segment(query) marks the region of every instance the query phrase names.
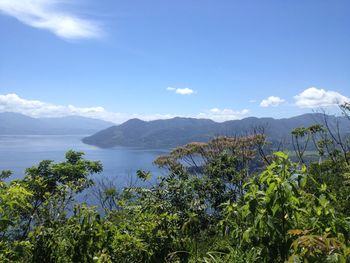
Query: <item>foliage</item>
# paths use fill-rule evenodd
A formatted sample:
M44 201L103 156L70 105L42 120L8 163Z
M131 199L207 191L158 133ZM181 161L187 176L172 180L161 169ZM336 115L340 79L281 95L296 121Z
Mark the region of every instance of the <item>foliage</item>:
M264 153L264 146L268 144L264 135L259 134L243 137L217 137L207 143L192 143L176 148L168 155L159 157L154 164L167 169L168 174L149 187L132 186L122 189L109 182L98 183L95 187L95 196L98 200L99 207L89 206L77 200L77 196L95 184L90 176L103 170L99 162L85 160L80 152L68 151L62 163L45 160L26 170L25 178L7 182L12 172L6 171L0 172L0 262L98 262L102 263L123 262L215 263L224 262L350 262L350 174L348 161L341 147L331 137L324 137L328 130L318 124L305 128L295 129L292 134L298 159L296 164L284 152L277 152L272 155ZM313 143L321 157L317 162L308 162L304 155L309 143ZM150 180L150 172L138 171L136 175L143 181Z
M307 233L310 237L310 233L317 235L325 235L334 237L341 236L349 241L349 225L350 221L341 214L337 213L331 204L332 195L326 193L324 185L321 185L316 194L308 192L305 186L308 179L306 166L299 167L299 166L290 162L287 155L279 152L275 154L277 158L259 177L252 180L246 185L247 190L244 196L245 203L242 207L235 203L229 203L226 209L228 217L221 223L230 230L230 234L235 240L239 240L236 245L238 249L248 250L259 248L260 254L265 261L285 262L294 250L298 248L297 244L304 244L300 240L305 239L306 235L299 237L299 241L295 241L294 233ZM324 251L316 250L320 253Z

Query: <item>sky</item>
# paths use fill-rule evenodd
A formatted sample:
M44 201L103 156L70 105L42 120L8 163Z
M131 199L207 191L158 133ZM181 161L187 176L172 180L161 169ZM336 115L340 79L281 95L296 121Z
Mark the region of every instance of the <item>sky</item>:
M350 100L350 1L346 0L184 0L100 0L0 0L0 112L13 111L36 117L52 117L75 115L97 118L119 123L135 117L148 120L178 116L201 118L210 118L217 121L246 118L250 116L282 118L315 111L323 108L332 113L338 109L336 105Z

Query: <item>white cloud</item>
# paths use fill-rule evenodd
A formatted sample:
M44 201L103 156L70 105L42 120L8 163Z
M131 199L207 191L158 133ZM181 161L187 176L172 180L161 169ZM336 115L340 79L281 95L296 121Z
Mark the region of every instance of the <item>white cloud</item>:
M30 100L22 98L16 94L11 94L1 95L0 93L0 112L14 112L37 118L42 117L50 117L79 116L100 119L117 123L121 123L132 118L138 118L146 121L160 119L167 119L175 117L180 115L168 114L145 114L113 112L108 111L101 106L93 107L78 107L71 105L66 106L53 104L35 100ZM244 118L249 111L245 109L241 111L234 111L230 109L224 109L222 110L215 108L204 113L181 116L179 117L207 118L217 121L223 121Z
M187 88L177 88L175 92L178 94L183 95L189 95L194 93L195 92L191 89Z
M318 89L314 87L310 87L294 97L296 105L302 108L307 108L320 107L336 105L341 104L345 102L350 101L350 99L344 96L337 92L333 91L327 91L323 89Z
M15 112L24 114L29 116L36 117L58 117L70 115L76 115L90 117L98 116L100 114L107 113L103 107L85 107L87 108L76 107L72 105L64 106L47 103L36 100L30 100L24 99L20 97L16 94L8 94L6 95L0 95L0 112Z
M236 111L231 109L222 109L214 108L209 111L204 113L201 113L196 116L198 118L205 118L220 122L230 120L242 119L244 117L249 113L249 110L248 109L244 109L240 111Z
M173 91L177 94L184 95L190 95L195 93L195 91L189 88L181 88L167 87L168 92L169 91Z
M70 39L93 38L99 37L102 33L100 27L95 22L85 19L80 18L72 14L58 10L58 5L68 1L62 0L0 0L0 12L14 17L23 23L30 26L37 28L49 30L58 36L65 39Z
M272 106L275 107L279 105L285 101L285 100L280 98L280 97L273 96L269 96L269 97L261 101L260 106L263 107L268 107Z
M122 113L118 112L112 112L105 110L102 106L92 107L78 107L71 105L65 106L59 105L43 102L36 100L28 100L20 97L16 94L9 94L5 95L0 95L0 112L14 112L19 113L36 118L43 117L54 117L75 116L79 116L99 119L116 123L121 123L132 118L137 118L145 120L166 119L176 117L175 115L165 114L152 114L148 115L142 114Z

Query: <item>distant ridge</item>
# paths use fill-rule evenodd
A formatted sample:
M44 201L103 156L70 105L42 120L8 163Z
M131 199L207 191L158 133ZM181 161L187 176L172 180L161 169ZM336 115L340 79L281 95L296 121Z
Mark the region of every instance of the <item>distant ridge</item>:
M10 112L0 113L0 135L50 135L91 134L111 126L113 123L108 122L96 119L88 118L77 116L72 116L53 118L33 118L22 114Z
M312 113L284 119L262 118L251 117L240 120L235 120L218 123L208 119L183 118L177 117L172 119L149 121L144 121L137 119L132 119L127 121L122 124L113 126L98 132L93 135L83 139L84 143L106 148L117 146L124 146L150 148L167 148L176 147L193 141L200 142L205 142L214 137L220 135L232 136L237 135L243 135L252 132L255 127L264 127L266 134L270 141L289 140L292 129L299 127L306 127L316 123L323 123L323 114L316 113ZM344 132L349 132L350 126L349 122L343 117L328 116L329 122L334 125L338 120L341 127Z

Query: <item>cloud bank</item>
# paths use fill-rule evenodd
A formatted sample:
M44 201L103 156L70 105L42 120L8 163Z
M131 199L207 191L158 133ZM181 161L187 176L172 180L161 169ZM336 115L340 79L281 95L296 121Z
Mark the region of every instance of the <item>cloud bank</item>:
M240 111L235 111L231 109L222 109L214 108L209 111L204 113L201 113L196 116L198 118L204 118L211 119L216 121L221 122L229 120L234 120L241 119L245 117L246 117L249 112L249 110L248 109L244 109Z
M132 118L137 118L148 121L158 119L167 119L175 117L180 115L166 114L145 114L125 113L108 111L101 106L93 107L78 107L71 105L66 106L53 104L35 100L30 100L22 98L16 94L8 94L4 95L0 95L0 112L14 112L37 118L40 117L55 117L74 116L72 115L100 119L116 123L121 123ZM235 111L231 109L224 109L222 110L215 108L206 112L179 117L208 118L217 121L223 121L242 118L246 116L249 111L245 109L241 111Z
M180 88L168 87L167 90L169 91L173 91L177 94L182 95L190 95L195 93L195 91L189 88Z
M302 108L310 108L321 107L332 106L342 104L345 102L349 102L350 100L350 99L344 96L337 92L333 91L327 91L323 89L319 89L314 87L310 87L294 97L296 105Z
M262 100L260 104L261 107L271 107L271 106L275 107L279 105L285 101L286 100L279 98L281 97L271 96L266 99Z
M68 1L60 0L0 0L0 12L10 16L14 17L23 23L29 26L50 31L59 37L66 39L73 39L94 38L101 37L102 31L98 25L94 22L60 10L58 8L59 4L65 3Z
M21 97L16 94L0 95L0 112L15 112L27 115L33 117L61 117L74 115L79 116L100 119L116 123L121 123L132 118L137 118L148 121L158 119L167 119L175 117L186 117L211 119L220 122L230 120L241 119L248 116L250 112L248 109L239 110L215 108L199 113L195 113L187 115L163 114L145 114L118 112L109 111L100 106L88 107L79 107L72 105L60 105L44 102L37 100L29 100ZM350 99L337 92L310 87L294 97L295 101L295 106L302 108L312 108L333 106L350 101ZM260 106L265 107L276 106L285 101L285 100L275 96L271 96L261 102ZM175 87L170 90L176 91Z
M77 115L81 116L92 117L97 116L106 112L103 107L90 107L84 108L80 107L76 107L72 105L64 106L47 103L36 100L30 100L24 99L20 97L16 94L9 94L5 95L0 95L0 112L15 112L24 114L33 117L59 117L71 115Z

